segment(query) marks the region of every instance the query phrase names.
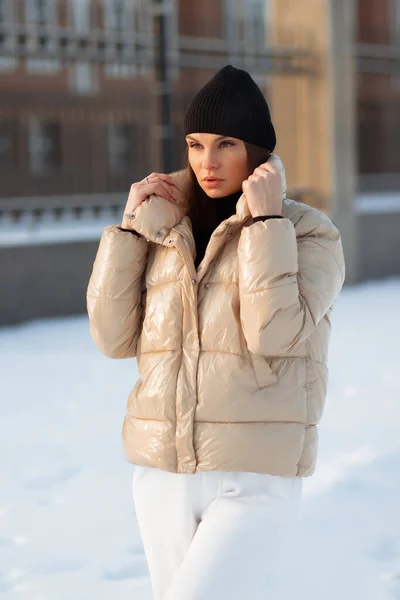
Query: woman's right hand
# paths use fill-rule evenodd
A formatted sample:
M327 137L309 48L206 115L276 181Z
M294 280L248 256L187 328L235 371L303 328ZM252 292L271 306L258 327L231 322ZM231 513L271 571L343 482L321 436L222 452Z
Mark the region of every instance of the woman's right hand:
M176 203L176 185L173 180L169 175L160 173L153 173L147 177L149 184L146 179L132 184L126 205L124 211L121 226L128 229L127 224L128 219L125 217L125 213L131 213L145 200L150 196L154 194L158 195L173 203Z

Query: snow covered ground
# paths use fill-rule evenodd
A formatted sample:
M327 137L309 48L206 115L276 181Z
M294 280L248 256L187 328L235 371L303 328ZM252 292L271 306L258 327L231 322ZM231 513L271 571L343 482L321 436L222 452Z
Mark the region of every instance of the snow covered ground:
M114 361L103 356L91 340L86 316L33 322L0 330L0 600L110 600L151 600L151 590L131 496L131 480L134 467L124 462L120 437L126 399L137 377L136 360ZM330 381L326 408L320 430L319 463L314 477L304 479L303 509L290 545L281 559L267 597L276 600L400 600L400 279L393 279L344 289L334 309L330 356Z

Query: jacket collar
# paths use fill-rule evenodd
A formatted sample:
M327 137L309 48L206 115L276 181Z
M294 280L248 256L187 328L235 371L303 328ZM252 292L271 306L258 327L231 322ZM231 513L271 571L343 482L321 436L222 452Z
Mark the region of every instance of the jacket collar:
M134 229L150 240L159 243L163 243L165 239L169 234L172 228L175 228L183 219L189 220L187 216L189 211L190 191L189 175L187 169L183 169L169 174L174 180L178 189L177 202L173 204L167 200L159 196L153 195L139 205L135 211ZM236 213L223 222L233 226L237 226L250 218L251 214L248 207L245 195L243 193L238 200L236 206ZM275 154L271 154L269 161L276 170L280 173L282 181L282 201L286 198L287 186L284 167L280 158Z

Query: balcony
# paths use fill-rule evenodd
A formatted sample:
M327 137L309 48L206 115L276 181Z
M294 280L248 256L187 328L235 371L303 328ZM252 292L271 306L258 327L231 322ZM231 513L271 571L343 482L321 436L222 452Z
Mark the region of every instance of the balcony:
M117 61L122 63L135 61L136 64L149 64L152 60L155 41L154 37L151 33L107 32L100 30L94 30L87 34L82 34L70 28L65 28L28 24L18 24L0 23L0 56L53 59L57 59L65 61L78 61L104 63L104 62Z

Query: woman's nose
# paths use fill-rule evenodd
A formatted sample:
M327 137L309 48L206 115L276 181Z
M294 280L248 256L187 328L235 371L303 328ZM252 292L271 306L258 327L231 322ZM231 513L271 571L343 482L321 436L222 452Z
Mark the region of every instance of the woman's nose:
M218 168L218 162L214 153L212 152L208 152L206 151L203 156L203 162L202 160L203 165L202 165L204 169L209 170Z

